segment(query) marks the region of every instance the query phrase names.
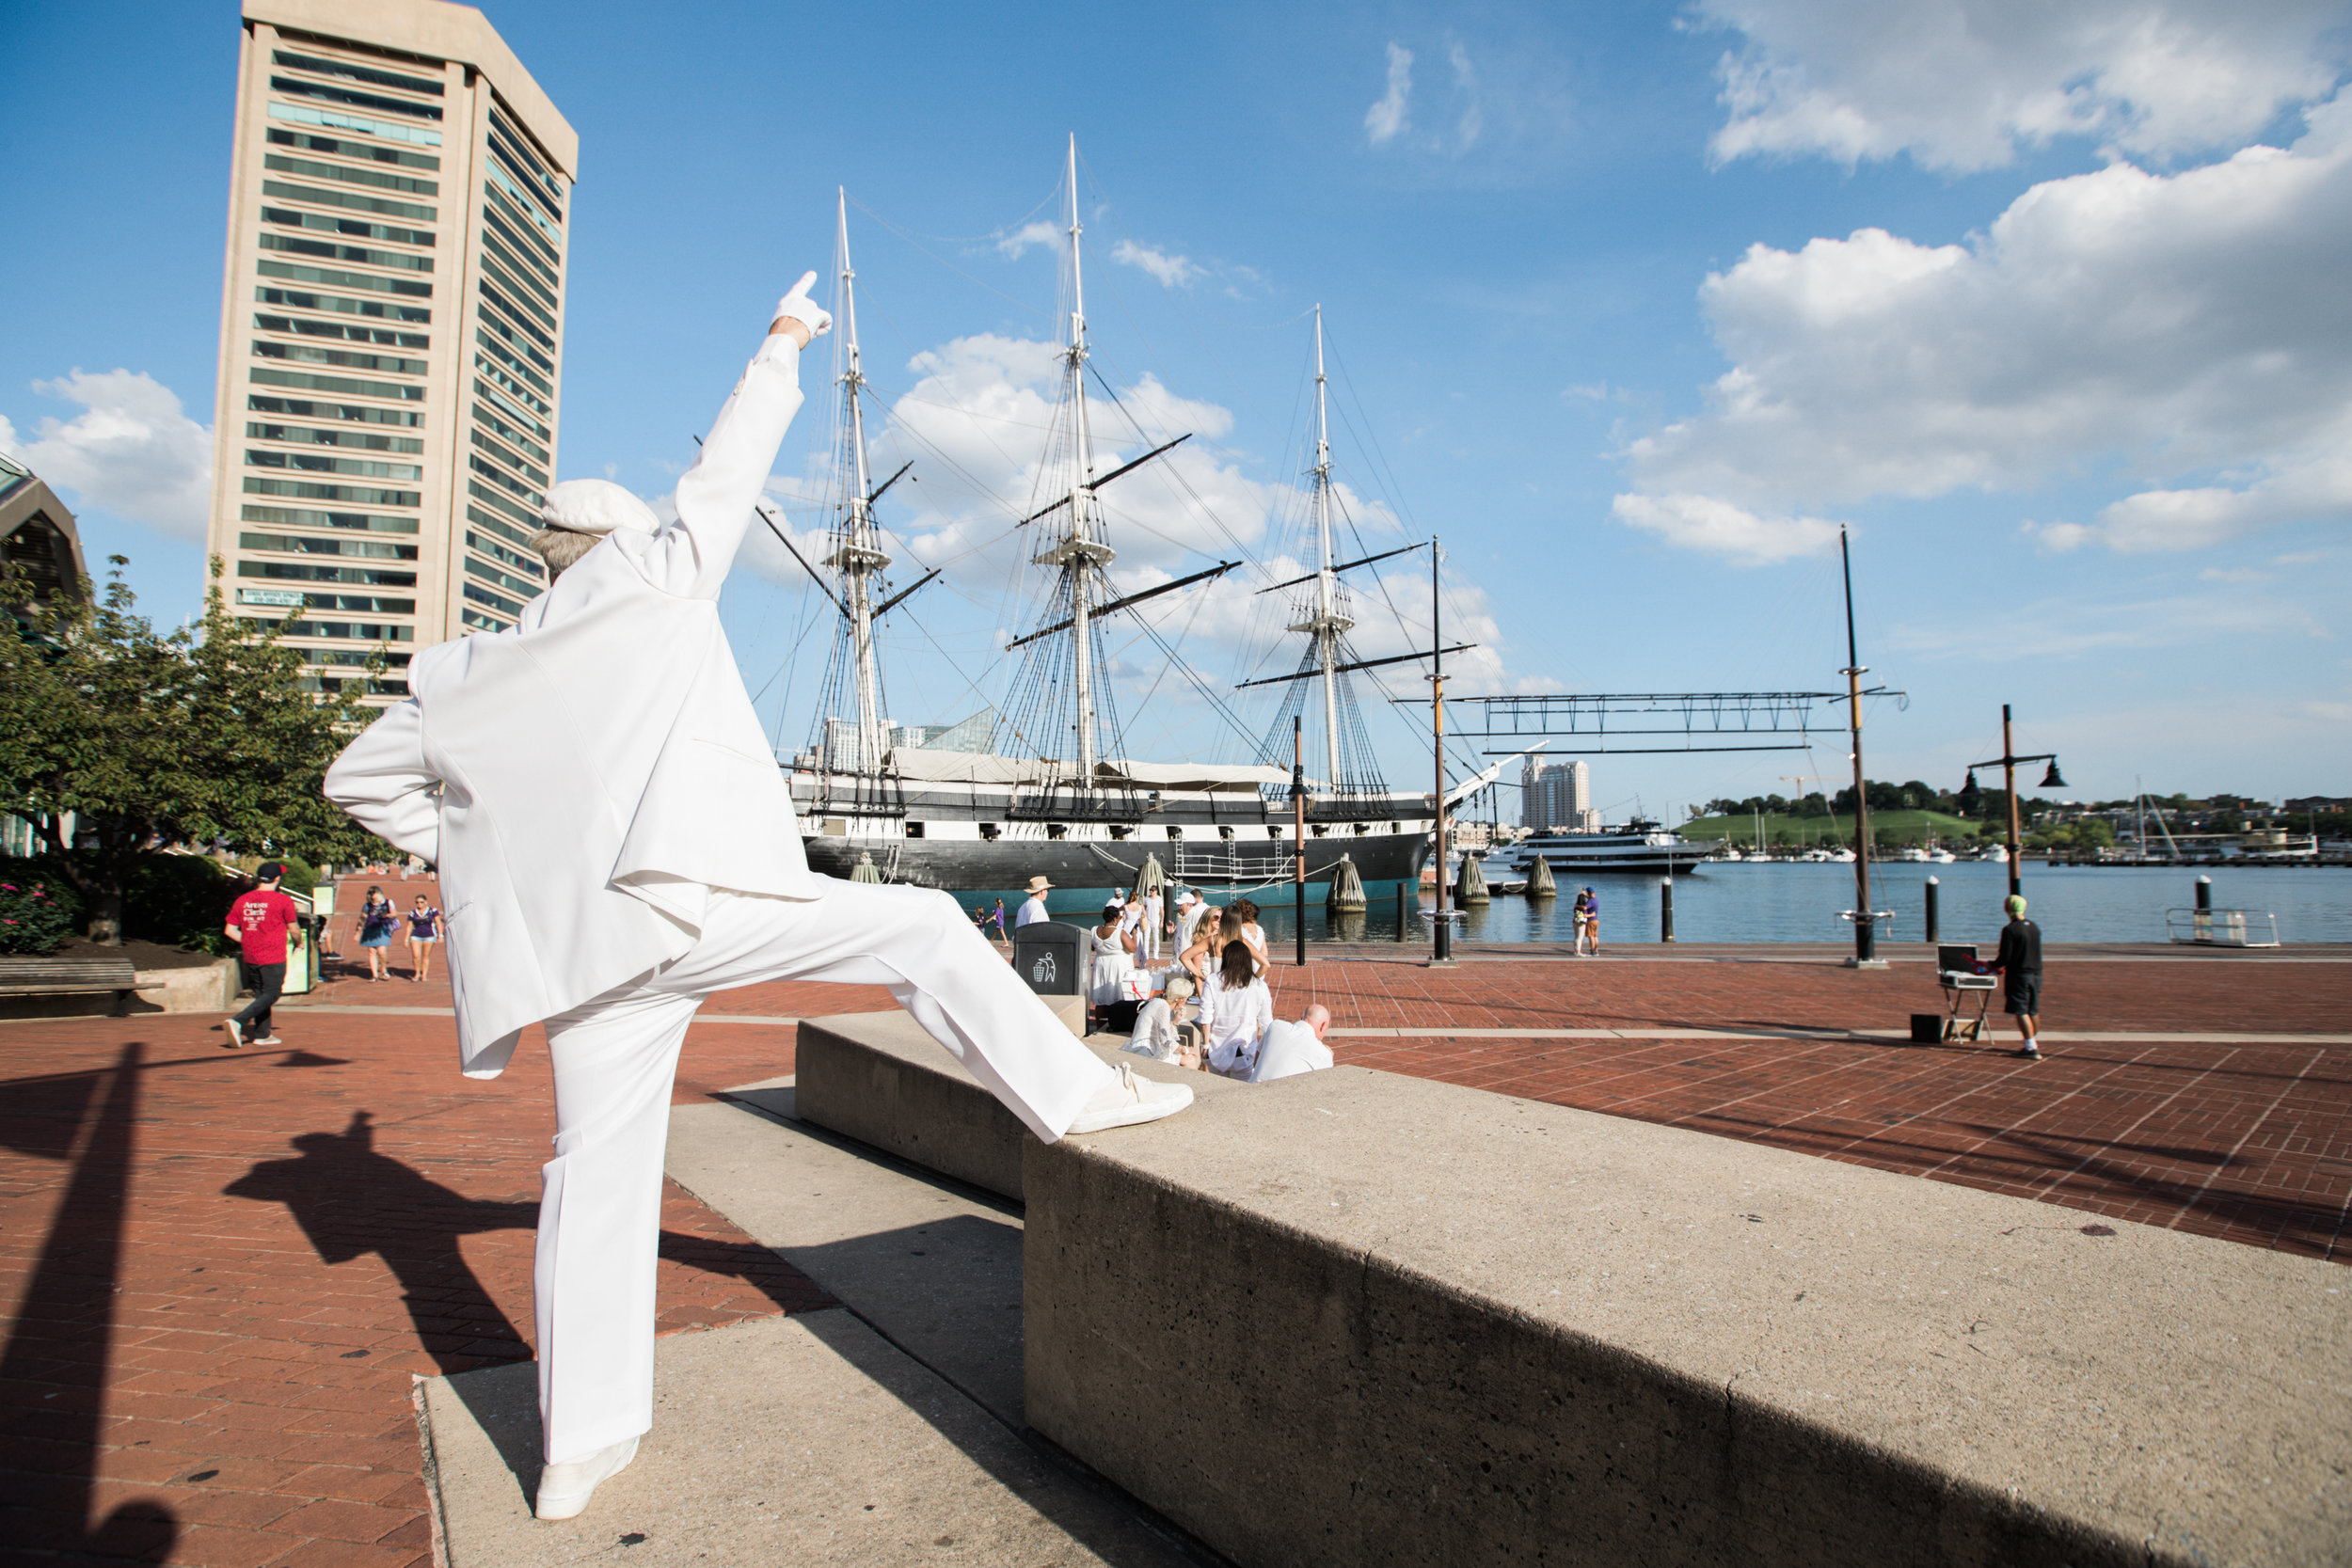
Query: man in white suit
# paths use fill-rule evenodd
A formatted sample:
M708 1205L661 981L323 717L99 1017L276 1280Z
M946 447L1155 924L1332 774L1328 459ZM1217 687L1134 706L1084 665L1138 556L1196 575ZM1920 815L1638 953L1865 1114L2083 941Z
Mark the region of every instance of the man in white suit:
M330 768L325 792L367 829L439 867L462 1071L485 1079L503 1070L525 1026L545 1022L556 1086L556 1156L544 1169L534 1288L546 1461L535 1509L542 1519L577 1515L598 1482L628 1464L650 1423L656 1257L671 1080L690 1019L708 992L758 982L805 978L882 986L1041 1139L1157 1119L1190 1103L1191 1091L1109 1068L1075 1041L943 892L850 883L808 871L788 795L721 629L716 602L801 396L797 355L831 320L806 294L813 272L789 293L675 495L677 520L666 526L621 486L591 479L550 487L534 544L554 576L509 631L463 637L419 652L410 668L411 699L388 709Z

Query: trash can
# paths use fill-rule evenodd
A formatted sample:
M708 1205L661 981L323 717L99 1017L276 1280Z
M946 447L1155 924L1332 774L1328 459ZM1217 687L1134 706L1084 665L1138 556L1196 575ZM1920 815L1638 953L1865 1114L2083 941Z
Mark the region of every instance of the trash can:
M1017 928L1013 935L1013 968L1021 979L1037 994L1052 996L1082 995L1086 984L1085 928L1060 922L1040 921Z

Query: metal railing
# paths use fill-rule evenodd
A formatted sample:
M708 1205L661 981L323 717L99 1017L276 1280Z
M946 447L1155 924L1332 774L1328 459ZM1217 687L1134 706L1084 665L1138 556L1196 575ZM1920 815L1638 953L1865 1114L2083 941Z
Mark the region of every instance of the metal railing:
M2176 908L2166 911L2169 939L2176 943L2244 948L2280 946L2275 913L2239 909L2197 909Z

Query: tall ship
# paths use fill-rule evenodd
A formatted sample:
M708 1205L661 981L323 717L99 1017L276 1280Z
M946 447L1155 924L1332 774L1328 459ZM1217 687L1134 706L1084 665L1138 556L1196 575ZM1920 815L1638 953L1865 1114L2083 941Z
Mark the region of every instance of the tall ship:
M1238 570L1272 575L1231 559L1136 592L1120 592L1108 574L1117 555L1102 492L1187 439L1182 435L1106 470L1097 463L1094 403L1116 407L1117 396L1090 368L1074 137L1068 162L1057 396L1026 515L1006 522L1033 544L1038 622L1005 649L1014 660L1002 702L951 726L904 725L890 721L876 626L940 571L895 592L874 503L900 475L872 483L845 196L838 226L843 402L826 577L803 561L838 610L838 626L809 741L788 766L811 868L838 877L946 889L967 904L1017 900L1033 877L1047 878L1055 912L1098 910L1113 890L1136 888L1152 861L1167 882L1198 889L1211 901L1288 899L1302 851L1310 895L1320 901L1350 867L1371 899L1417 887L1435 816L1432 794L1389 790L1381 781L1349 682L1353 671L1425 657L1359 659L1346 636L1356 624L1342 573L1405 551L1335 562L1332 475L1319 307L1316 313L1314 462L1308 494L1314 570L1256 590L1291 595L1287 631L1305 639L1294 671L1240 685L1286 689L1280 709L1248 761L1139 759L1125 745L1108 657L1107 629L1136 626L1178 666L1182 657L1138 608ZM1303 737L1299 769L1307 795L1304 842L1294 828L1294 723ZM1448 789L1450 802L1489 783L1501 766Z

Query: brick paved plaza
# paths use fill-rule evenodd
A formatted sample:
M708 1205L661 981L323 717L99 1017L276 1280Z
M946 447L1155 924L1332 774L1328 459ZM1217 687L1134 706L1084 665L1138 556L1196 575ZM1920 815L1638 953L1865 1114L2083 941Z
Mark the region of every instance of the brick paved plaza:
M0 1370L1 1539L11 1550L207 1564L428 1562L431 1553L410 1378L529 1355L531 1231L549 1122L544 1053L528 1043L503 1079L479 1084L456 1074L445 985L358 980L347 942L341 979L279 1012L283 1049L229 1053L206 1017L0 1022L0 1260L10 1335ZM1919 1048L1842 1031L1901 1032L1908 1014L1939 1006L1931 975L1916 962L1862 974L1822 961L1725 961L1651 951L1622 961L1481 959L1436 972L1391 953L1275 972L1279 1011L1324 1000L1343 1030L1424 1030L1335 1036L1340 1059L2050 1199L2096 1215L2173 1226L2342 1261L2352 1178L2352 954L2052 957L2044 1063L2022 1064L1994 1046ZM666 1207L660 1323L673 1332L824 1304L815 1287L680 1189ZM678 1100L793 1070L789 1023L702 1022L691 1032ZM779 985L716 997L705 1017L749 1020L887 1006L881 990Z

